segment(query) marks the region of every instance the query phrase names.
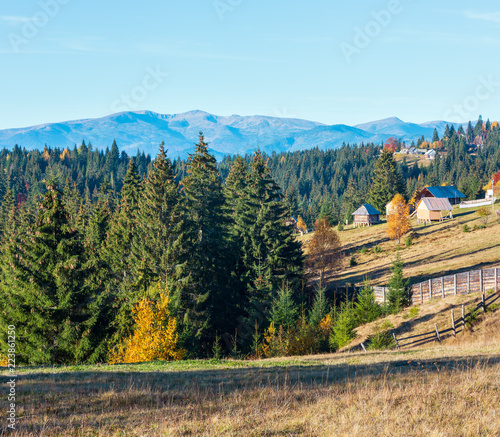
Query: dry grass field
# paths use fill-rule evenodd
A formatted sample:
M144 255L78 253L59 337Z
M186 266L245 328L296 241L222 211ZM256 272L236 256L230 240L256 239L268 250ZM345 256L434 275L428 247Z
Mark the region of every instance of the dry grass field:
M404 347L400 350L361 352L360 344L374 333L376 322L358 328L356 339L340 353L253 361L238 360L162 362L116 365L20 368L17 386L17 431L7 433L4 422L0 424L0 435L25 436L428 436L500 436L500 310L493 308L471 328L459 330L457 336L445 335L442 342L431 341L417 347ZM500 263L500 250L496 247L500 236L500 224L491 218L487 228L465 233L461 229L464 223L472 229L480 220L475 210L455 210L453 220L430 226L414 226L413 245L400 251L405 262L405 274L416 282L419 277L427 278ZM344 268L332 281L360 283L366 275L375 283L385 284L397 244L388 240L385 233L386 224L362 229L350 229L340 232L344 249L355 255L358 265ZM451 308L460 317L462 303L469 307L477 303L480 296L473 294L434 300L386 318L397 336L402 337L431 331L436 323L440 330L449 328ZM9 375L3 371L1 378L4 387ZM382 253L372 252L375 245L381 246Z
M413 283L432 278L474 269L500 266L500 251L498 246L500 241L500 223L492 213L485 229L479 229L482 223L476 209L460 209L456 206L453 211L453 219L430 225L417 224L416 219L412 220L413 229L411 246L405 247L405 236L401 242L401 256L405 263L404 274ZM387 233L387 223L373 226L353 229L351 224L339 233L345 255L342 268L329 272L328 277L332 284L342 286L348 283L360 285L366 277L375 285L386 285L390 272L391 263L395 256L398 242L389 240ZM305 234L301 239L306 246L313 234ZM353 254L358 265L350 267L349 260ZM380 246L381 253L375 253L373 247ZM463 232L463 225L469 226L470 232Z
M343 436L500 436L500 311L487 314L471 331L439 343L434 342L423 347L394 351L349 352L312 356L280 358L257 361L188 361L172 363L146 363L133 365L27 368L19 370L18 431L8 435L31 436ZM455 303L441 301L422 306L419 316L440 312L442 305ZM423 317L421 329L430 321Z

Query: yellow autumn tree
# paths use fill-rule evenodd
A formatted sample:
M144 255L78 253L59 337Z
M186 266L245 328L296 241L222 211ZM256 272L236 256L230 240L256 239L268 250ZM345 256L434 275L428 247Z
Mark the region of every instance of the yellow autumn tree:
M406 203L403 196L400 194L396 194L392 201L393 208L387 219L388 227L388 233L389 237L393 240L397 239L399 244L402 236L409 232L412 228L409 216L410 212L409 207Z
M60 161L64 161L66 159L71 160L71 156L69 151L66 147L60 155Z
M496 121L494 121L491 125L490 129L493 131L494 130L498 130L499 126L499 123Z
M297 222L297 227L300 231L305 232L307 228L307 226L302 217L300 216L299 215Z
M135 324L135 328L133 334L126 339L111 352L109 359L110 363L127 363L144 362L156 360L161 360L172 361L181 359L186 351L177 348L178 336L176 332L176 319L170 316L169 308L170 298L168 289L158 282L157 289L157 300L152 300L146 297L140 300L133 309L133 317Z
M417 189L413 194L408 204L409 205L414 209L415 209L416 205L417 198L420 192L421 191Z

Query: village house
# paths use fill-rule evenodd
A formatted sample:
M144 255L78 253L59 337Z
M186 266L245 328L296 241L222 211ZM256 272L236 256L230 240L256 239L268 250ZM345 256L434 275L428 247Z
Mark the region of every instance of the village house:
M416 199L416 205L420 199L425 197L444 198L448 199L451 205L459 204L463 198L467 197L462 193L454 186L436 186L434 187L426 187L420 191Z
M425 157L430 160L434 160L436 156L436 150L432 149L430 149L425 153Z
M354 217L353 223L353 227L362 226L369 226L380 223L380 212L375 209L372 205L368 204L364 204L352 214Z
M416 209L417 217L417 223L430 223L433 221L442 221L446 218L453 218L452 213L452 206L447 198L423 197L418 204Z

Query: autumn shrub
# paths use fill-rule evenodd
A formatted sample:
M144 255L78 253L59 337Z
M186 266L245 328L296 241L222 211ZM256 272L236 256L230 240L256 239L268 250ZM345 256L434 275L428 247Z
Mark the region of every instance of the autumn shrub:
M490 209L483 206L484 207L481 207L477 210L477 214L481 217L481 221L484 226L486 226L490 216L492 212Z
M382 251L381 247L378 245L377 245L373 247L373 253L381 253Z
M337 227L337 229L339 232L344 230L344 225L341 223L339 223Z
M2 354L0 354L0 367L7 367L9 361L7 356Z
M261 346L263 355L267 358L274 357L284 356L288 355L288 349L289 345L288 338L281 324L277 330L273 321L270 326L264 333L264 340Z
M176 319L170 316L169 308L170 298L168 289L158 283L157 288L157 300L152 300L147 297L142 298L133 309L133 317L135 324L134 332L113 350L110 352L109 363L131 363L158 360L172 361L181 359L186 351L177 348L178 336L176 330Z
M288 335L288 355L301 355L317 353L319 346L319 341L318 330L311 325L307 323L307 318L303 315L299 320L295 328L290 331Z

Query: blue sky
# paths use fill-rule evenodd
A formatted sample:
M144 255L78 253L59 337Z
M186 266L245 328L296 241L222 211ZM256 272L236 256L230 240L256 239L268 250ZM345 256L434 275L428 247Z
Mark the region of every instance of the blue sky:
M392 116L419 123L432 120L467 121L481 114L492 119L500 118L500 6L491 0L484 1L474 7L471 1L384 0L343 2L322 0L299 1L295 0L184 0L103 1L91 0L24 0L20 2L3 2L0 12L0 128L20 127L43 123L104 116L114 112L147 109L162 113L176 113L198 109L221 115L266 115L304 118L331 124L343 123L351 125Z

